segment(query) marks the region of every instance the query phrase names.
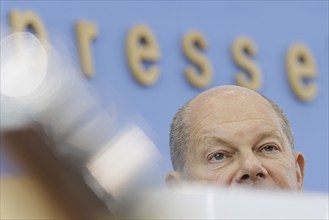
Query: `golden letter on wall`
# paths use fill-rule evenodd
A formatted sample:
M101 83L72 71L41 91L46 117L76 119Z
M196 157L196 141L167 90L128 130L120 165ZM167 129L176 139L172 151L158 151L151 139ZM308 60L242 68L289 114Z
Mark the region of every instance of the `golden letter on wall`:
M94 71L92 55L91 42L96 38L98 33L96 24L90 22L82 21L78 21L75 26L76 34L77 41L79 50L81 67L83 72L85 76L89 77L93 77L94 75Z
M126 46L127 60L130 68L136 80L141 84L146 86L151 85L155 83L159 76L159 70L157 66L153 65L148 67L147 69L143 67L143 62L153 62L157 61L160 57L159 49L157 44L156 39L150 29L145 25L141 24L137 25L130 30L127 37Z
M252 61L249 57L255 55L257 51L257 50L252 40L246 37L239 37L239 38L235 40L232 46L232 52L233 58L236 64L240 67L246 71L246 73L240 72L235 77L237 85L252 89L256 91L260 89L262 81L261 71L260 70L256 63ZM247 73L249 77L246 75Z
M294 93L300 100L304 101L308 101L313 100L317 92L317 86L314 82L305 84L302 80L310 80L314 79L317 74L316 66L314 62L313 58L310 52L307 47L302 44L295 44L290 47L287 54L286 61L287 74L290 85Z
M30 27L34 30L36 36L41 40L47 40L47 35L46 30L41 19L40 19L38 15L31 11L24 12L16 11L18 10L14 10L9 13L9 22L13 32L22 32L26 31L27 28Z
M192 66L187 67L185 70L185 74L189 82L194 86L198 88L202 88L208 86L211 82L213 74L211 63L207 60L205 56L201 54L199 50L207 48L207 43L201 33L193 31L186 34L183 39L183 51L186 57L200 68L200 73Z

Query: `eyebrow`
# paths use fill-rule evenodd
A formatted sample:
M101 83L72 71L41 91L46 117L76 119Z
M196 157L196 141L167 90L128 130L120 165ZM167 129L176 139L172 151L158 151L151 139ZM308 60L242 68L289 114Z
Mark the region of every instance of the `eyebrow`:
M209 143L213 143L215 142L217 144L233 148L234 144L228 140L225 139L218 136L207 136L204 138L206 146Z
M201 145L199 149L201 152L200 156L201 155L205 156L210 152L208 151L214 147L214 145L218 147L218 145L224 147L230 148L234 150L236 150L236 148L232 142L224 138L218 136L210 135L212 136L208 136L204 137Z
M278 135L278 132L274 130L268 130L270 131L266 131L261 133L256 136L255 141L255 142L259 142L265 139L272 138L278 139L280 142L282 146L284 144L283 139L281 135Z
M278 132L274 130L268 130L258 134L254 139L253 143L258 143L265 139L271 138L278 139L281 145L283 145L284 142L282 136L278 134ZM207 136L203 138L204 142L205 147L206 146L210 144L208 143L214 143L218 144L222 146L230 147L231 148L236 149L236 148L232 142L224 138L217 136Z

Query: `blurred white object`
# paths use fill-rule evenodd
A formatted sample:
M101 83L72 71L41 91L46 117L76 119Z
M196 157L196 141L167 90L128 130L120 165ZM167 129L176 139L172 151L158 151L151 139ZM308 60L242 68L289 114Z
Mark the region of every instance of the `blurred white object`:
M81 73L75 69L66 54L59 54L49 43L40 41L32 34L28 32L11 34L1 40L1 130L17 129L26 126L34 126L43 135L53 143L49 145L52 153L78 171L84 178L90 187L108 206L113 211L117 210L115 206L123 204L126 199L143 188L151 184L153 175L159 168L159 161L160 155L155 145L147 132L146 126L138 120L123 113L122 109L114 99L112 99L108 110L101 105L98 98L87 85Z
M1 42L1 94L12 97L20 97L29 95L41 84L44 79L47 72L47 56L46 51L39 40L38 40L30 34L23 33L19 34L14 34L5 38ZM24 41L20 43L16 42L20 39Z
M17 33L8 36L1 40L1 119L1 128L13 128L22 126L30 121L28 115L31 109L28 108L28 104L35 100L34 93L46 77L47 71L47 56L46 51L40 41L30 34L24 33Z
M116 198L125 193L123 191L127 189L127 187L139 172L146 169L146 165L153 160L159 158L158 152L154 149L154 144L146 137L144 132L140 128L135 125L130 126L127 130L114 139L109 143L109 147L102 150L95 155L87 164L88 169L93 177L99 180L99 184L108 192L112 192L113 197Z
M204 186L199 188L195 187L176 191L160 190L145 193L142 197L133 215L136 218L161 219L328 219L328 194L292 192L288 191L267 191L251 189L245 189L213 188Z

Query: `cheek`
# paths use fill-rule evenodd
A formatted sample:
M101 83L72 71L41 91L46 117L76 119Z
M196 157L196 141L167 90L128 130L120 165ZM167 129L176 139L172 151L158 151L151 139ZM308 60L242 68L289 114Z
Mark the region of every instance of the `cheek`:
M185 175L186 179L193 180L201 180L205 179L206 172L203 167L200 161L196 160L192 161L186 161L185 168L186 168L184 174L185 172Z
M209 183L214 183L220 185L230 185L235 174L237 170L237 169L234 165L236 164L232 163L234 164L229 164L223 167L217 168L212 166L208 166L207 173L207 179Z
M219 185L225 186L229 186L231 183L232 175L228 174L230 173L224 172L226 173L221 174L223 173L215 173L208 176L208 183Z
M212 165L210 165L200 164L195 161L193 164L190 164L189 168L186 172L189 179L195 181L219 185L230 185L231 182L234 175L234 171L233 167L229 166L230 167L216 167Z
M287 160L276 160L271 163L268 163L266 167L270 177L280 188L289 189L293 189L297 187L297 181L296 172L294 166L290 164L292 163L287 163Z

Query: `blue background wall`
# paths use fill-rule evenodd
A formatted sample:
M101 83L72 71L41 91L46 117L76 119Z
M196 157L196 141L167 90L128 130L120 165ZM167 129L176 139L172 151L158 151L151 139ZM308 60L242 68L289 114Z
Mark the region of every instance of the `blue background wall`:
M31 10L39 15L46 27L51 40L62 38L74 60L78 64L78 54L75 44L74 22L81 19L95 22L98 26L99 34L97 39L93 44L93 56L96 76L88 81L107 102L110 92L120 96L136 113L141 114L154 130L158 137L156 143L168 162L165 166L165 170L171 169L168 145L169 127L173 116L179 107L189 99L202 91L191 86L184 76L184 70L190 63L184 56L181 49L182 38L189 30L199 30L209 43L205 54L214 67L214 77L210 87L227 84L235 84L234 77L240 69L234 63L230 50L233 40L242 35L249 37L255 42L258 52L254 59L262 70L263 82L260 92L277 102L285 111L291 122L295 139L296 150L303 152L306 158L305 190L328 192L328 38L328 1L226 1L191 2L187 1L124 1L120 2L92 1L1 1L1 23L7 25L8 12L14 9L23 11ZM148 25L156 37L162 57L157 64L160 69L160 77L152 87L143 87L135 81L129 69L126 61L125 46L126 36L131 27L140 23ZM314 58L318 71L318 75L315 80L319 89L316 99L308 103L301 102L294 96L287 80L285 68L285 57L288 49L294 42L301 42L308 46ZM2 151L1 173L17 173L15 167Z

